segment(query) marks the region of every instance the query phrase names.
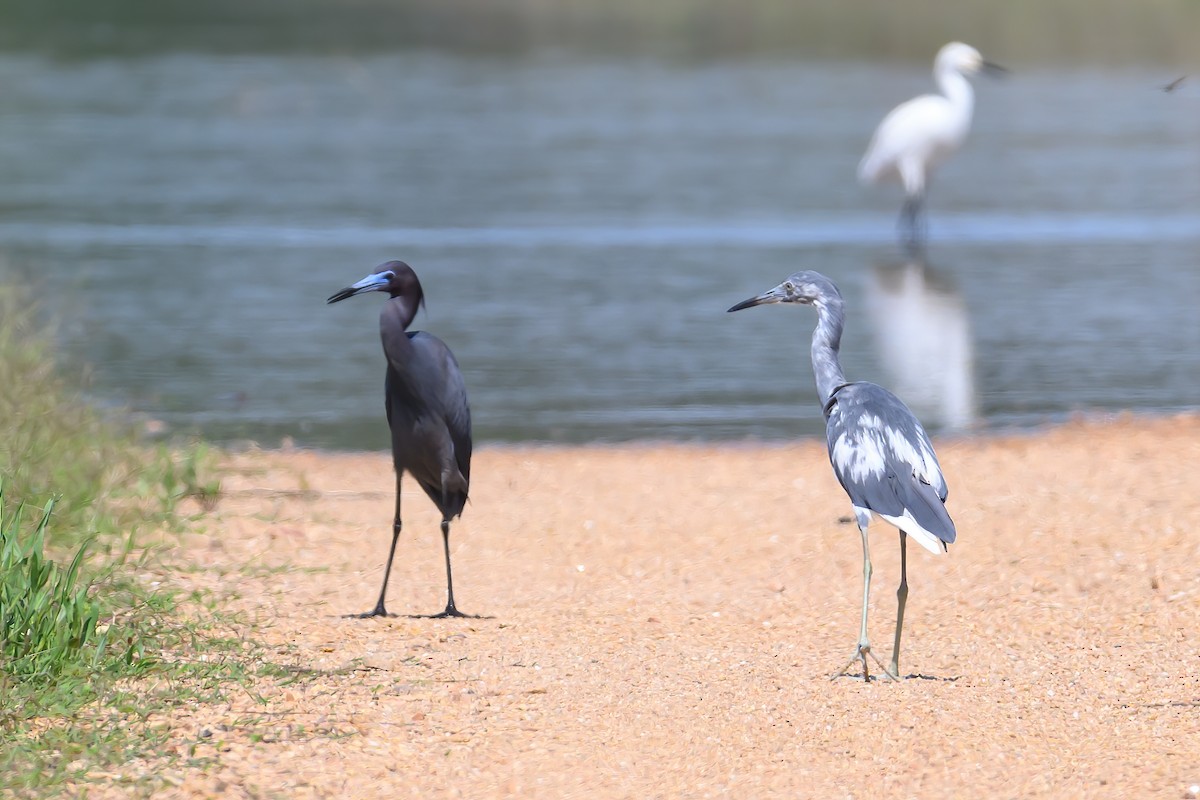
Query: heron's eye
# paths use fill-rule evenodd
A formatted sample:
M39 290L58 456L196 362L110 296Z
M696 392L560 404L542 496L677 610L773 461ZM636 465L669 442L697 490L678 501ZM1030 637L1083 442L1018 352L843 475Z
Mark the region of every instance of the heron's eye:
M784 283L784 289L789 293L793 293L795 290L795 285L789 281Z
M382 274L382 278L383 276L389 282L395 279L395 274L389 271Z

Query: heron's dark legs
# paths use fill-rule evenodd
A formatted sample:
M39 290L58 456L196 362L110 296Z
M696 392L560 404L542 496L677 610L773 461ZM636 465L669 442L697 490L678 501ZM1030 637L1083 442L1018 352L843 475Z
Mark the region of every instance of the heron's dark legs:
M449 539L449 520L443 520L441 524L441 528L443 536L447 579L447 605L445 609L442 613L435 615L431 615L435 618L454 617L464 617L469 616L457 610L455 605L452 584L452 579L450 553L448 541Z
M867 626L870 584L872 569L869 552L868 527L863 518L859 518L859 527L863 543L863 601L860 632L859 639L855 649L850 658L838 672L831 676L832 680L847 674L847 670L858 660L861 660L864 680L870 681L868 658L868 654L888 677L895 678L884 666L878 657L872 652L867 633Z
M907 535L904 531L900 531L901 567L901 581L897 591L898 608L893 652L889 670L893 677L899 678L898 662L906 601L908 593L908 587L906 577L906 545Z
M385 605L385 599L388 582L393 562L394 554L401 531L401 503L400 476L397 474L395 512L393 526L393 536L384 572L382 585L379 597L375 608L371 611L348 616L358 618L368 618L378 616L387 616Z

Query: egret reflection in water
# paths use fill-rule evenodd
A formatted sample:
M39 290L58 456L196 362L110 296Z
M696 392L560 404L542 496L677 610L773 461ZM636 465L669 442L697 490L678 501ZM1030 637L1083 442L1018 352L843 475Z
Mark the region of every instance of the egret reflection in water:
M971 426L977 417L977 399L974 378L974 352L968 308L955 283L943 272L929 265L922 250L914 250L898 261L880 262L869 271L865 287L865 306L873 327L875 347L886 375L886 384L930 426L946 430L961 430Z

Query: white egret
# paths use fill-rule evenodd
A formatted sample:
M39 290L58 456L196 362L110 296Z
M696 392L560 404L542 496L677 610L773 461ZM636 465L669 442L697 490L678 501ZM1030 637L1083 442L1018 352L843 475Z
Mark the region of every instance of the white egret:
M941 93L922 95L897 106L880 123L858 168L859 181L872 183L895 178L903 184L905 197L900 219L901 232L911 244L919 240L918 220L932 170L943 160L960 147L969 132L973 112L974 92L966 77L982 71L1002 73L1004 69L983 59L975 48L960 42L953 42L942 47L935 58L933 74Z

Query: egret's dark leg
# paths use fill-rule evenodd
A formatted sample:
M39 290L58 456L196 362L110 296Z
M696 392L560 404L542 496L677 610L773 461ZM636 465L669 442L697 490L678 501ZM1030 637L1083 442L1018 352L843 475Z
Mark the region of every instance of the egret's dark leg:
M455 617L464 617L469 616L458 611L455 605L453 592L450 553L448 541L450 527L449 520L442 520L441 527L443 537L447 579L447 606L443 612L433 616L434 618Z
M921 222L921 214L922 198L918 195L913 196L906 196L900 215L898 226L902 241L907 249L912 250L919 247L924 237L924 232Z
M384 572L382 585L379 597L375 607L372 611L347 616L358 618L368 618L378 616L388 616L385 606L385 599L388 582L393 562L394 554L401 531L401 504L400 475L397 473L395 511L393 525L393 536Z
M925 253L924 228L922 222L922 226L916 235L902 235L900 243L901 250L904 257L910 260L924 260Z
M868 658L868 654L888 677L893 677L887 670L877 656L872 652L867 633L867 626L870 584L872 569L869 552L868 528L869 516L865 519L860 515L858 521L863 543L863 601L859 639L855 649L850 658L838 672L831 676L832 680L847 674L847 670L859 659L862 663L864 681L870 681Z
M904 531L900 531L901 567L901 581L897 591L898 608L893 652L889 670L893 677L899 678L898 660L899 656L903 623L908 589L906 577L906 543L907 535Z

